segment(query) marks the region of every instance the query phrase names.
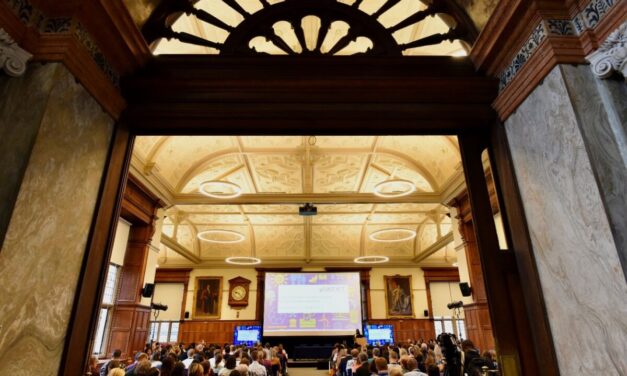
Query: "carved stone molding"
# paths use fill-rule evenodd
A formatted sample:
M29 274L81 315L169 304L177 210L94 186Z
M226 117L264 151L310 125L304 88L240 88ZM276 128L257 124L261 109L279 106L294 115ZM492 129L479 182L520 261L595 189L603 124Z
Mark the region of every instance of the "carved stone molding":
M26 63L34 56L21 48L4 29L0 28L0 68L4 70L6 74L13 77L17 77L23 75L26 70Z
M591 69L596 76L603 79L610 77L615 72L619 72L627 81L627 21L622 23L619 27L610 34L598 50L587 56L586 58L591 64Z

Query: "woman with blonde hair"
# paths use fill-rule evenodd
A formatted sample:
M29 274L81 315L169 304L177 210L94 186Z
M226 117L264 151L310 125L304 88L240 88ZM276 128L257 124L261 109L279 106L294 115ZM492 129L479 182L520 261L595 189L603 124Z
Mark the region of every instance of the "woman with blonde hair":
M112 368L109 372L107 376L125 376L125 372L124 369L120 368Z
M204 376L204 370L201 364L199 363L193 362L192 364L191 362L188 372L188 376Z

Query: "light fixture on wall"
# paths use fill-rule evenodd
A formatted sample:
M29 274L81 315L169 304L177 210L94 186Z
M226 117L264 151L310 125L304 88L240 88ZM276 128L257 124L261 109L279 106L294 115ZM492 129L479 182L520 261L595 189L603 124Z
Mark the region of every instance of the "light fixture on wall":
M385 263L389 261L389 258L386 256L380 256L375 255L371 256L364 256L358 257L354 259L354 262L360 264L372 264Z
M416 187L414 183L408 180L400 179L391 179L378 183L374 188L373 193L379 197L388 198L393 198L405 196L410 194L416 191Z
M460 265L456 262L455 262L453 263L452 264L453 267L457 267Z
M228 199L237 197L242 194L242 188L238 185L234 183L227 181L212 180L203 182L199 186L199 192L204 195L212 198L223 199Z
M217 229L209 230L202 231L197 234L198 239L208 242L225 244L238 243L244 240L245 236L237 231Z
M256 265L261 263L261 259L253 257L238 256L236 257L229 257L225 259L225 263L226 262L230 264L241 265Z
M380 242L400 242L413 239L416 235L416 231L410 229L402 228L390 228L376 231L369 234L369 239L373 241Z

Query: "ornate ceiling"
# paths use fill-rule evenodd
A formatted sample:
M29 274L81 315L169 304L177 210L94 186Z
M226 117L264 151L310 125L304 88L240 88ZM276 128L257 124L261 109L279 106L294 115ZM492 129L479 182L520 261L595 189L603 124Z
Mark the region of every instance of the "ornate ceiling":
M223 136L219 137L141 136L136 139L130 172L139 178L168 204L162 230L163 249L160 264L175 265L214 265L231 256L253 256L261 258L265 264L322 265L346 265L360 255L384 255L390 257L391 264L450 264L455 261L448 208L441 204L464 186L456 137L439 136L371 136L355 137L319 136ZM230 199L209 198L198 193L199 184L209 179L233 182L242 188L243 195ZM415 184L416 192L402 198L384 199L373 194L374 185L392 178L408 180ZM198 232L212 229L233 230L245 235L245 241L233 244L219 244L200 241L196 236ZM369 239L369 233L386 228L405 228L417 231L416 239L392 243L375 242ZM318 215L310 217L298 216L298 206L311 201L318 207Z

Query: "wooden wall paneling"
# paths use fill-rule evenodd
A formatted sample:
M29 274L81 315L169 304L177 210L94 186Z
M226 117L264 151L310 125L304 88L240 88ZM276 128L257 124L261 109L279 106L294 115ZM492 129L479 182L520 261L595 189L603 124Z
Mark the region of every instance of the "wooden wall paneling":
M233 341L234 330L236 326L257 325L261 325L261 322L256 320L226 320L204 321L189 320L181 322L179 329L179 341L187 343L205 341L209 343L219 344L232 343Z
M394 325L394 336L396 342L403 342L411 340L425 339L423 340L435 339L435 327L432 319L379 319L375 320L369 320L367 324L376 325Z
M74 302L62 357L58 374L67 376L76 375L76 370L83 369L92 351L91 337L95 330L102 296L106 281L106 275L121 207L121 203L132 152L133 139L124 123L117 124L113 139L95 210L94 217L88 238L85 256L77 285L76 297Z

